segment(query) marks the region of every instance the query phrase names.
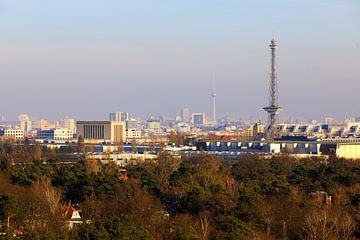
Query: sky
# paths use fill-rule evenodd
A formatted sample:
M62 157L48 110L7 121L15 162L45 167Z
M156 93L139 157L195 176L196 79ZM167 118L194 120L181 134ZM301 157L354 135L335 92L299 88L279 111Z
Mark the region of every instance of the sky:
M0 115L13 120L21 113L42 118L58 119L68 115L78 119L106 119L110 111L127 111L131 115L145 118L151 115L178 116L182 107L188 107L194 112L205 112L210 118L212 81L215 73L218 117L267 117L262 107L267 106L270 63L270 50L268 45L274 34L279 44L277 54L279 103L284 109L280 116L304 117L308 119L320 119L329 116L341 119L353 116L360 116L360 1L354 0L153 0L0 0Z

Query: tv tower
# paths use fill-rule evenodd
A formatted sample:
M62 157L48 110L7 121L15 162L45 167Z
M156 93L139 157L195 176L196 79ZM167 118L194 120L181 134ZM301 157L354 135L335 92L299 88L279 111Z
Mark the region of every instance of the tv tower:
M217 124L216 115L216 97L215 80L215 73L213 76L213 89L211 94L212 100L212 124L215 125Z
M282 108L278 106L278 94L277 83L276 62L276 50L278 46L277 42L276 42L275 38L273 38L269 46L271 50L271 71L270 76L269 97L269 106L264 108L263 108L268 114L268 120L267 139L272 141L274 138L277 132L278 114L282 111Z

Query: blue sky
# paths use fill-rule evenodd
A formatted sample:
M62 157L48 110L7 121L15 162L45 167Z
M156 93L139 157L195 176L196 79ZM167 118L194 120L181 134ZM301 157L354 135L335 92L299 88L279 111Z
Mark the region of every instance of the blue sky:
M285 109L281 116L303 116L310 119L328 116L343 118L353 115L360 115L360 103L358 95L360 84L360 4L357 0L180 0L109 0L105 1L97 0L0 0L0 71L1 101L0 114L13 119L19 114L26 111L29 115L54 119L69 115L79 119L103 119L111 111L129 111L133 116L166 115L178 115L181 107L188 106L192 110L210 113L210 94L213 73L217 74L218 116L266 116L261 108L267 105L270 53L267 45L274 33L280 44L278 52L279 102Z

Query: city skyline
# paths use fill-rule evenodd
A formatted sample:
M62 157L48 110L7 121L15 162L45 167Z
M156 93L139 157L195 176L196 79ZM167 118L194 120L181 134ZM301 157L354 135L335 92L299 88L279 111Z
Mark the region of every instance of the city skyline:
M327 116L341 119L359 115L360 104L355 99L359 86L360 36L358 11L360 7L356 1L306 1L284 0L230 1L226 2L212 1L196 3L189 1L162 3L158 2L134 1L110 2L106 5L98 0L84 6L85 1L55 3L47 0L41 4L34 1L2 1L0 3L0 29L2 33L0 63L0 75L2 90L0 101L4 103L0 114L14 120L21 113L52 119L57 119L68 115L78 119L105 119L108 113L114 111L124 111L143 118L153 115L180 115L180 108L187 106L194 112L204 112L211 117L211 107L212 73L216 72L217 86L217 117L257 116L265 119L266 115L261 108L267 103L270 59L267 45L274 32L281 45L278 62L279 100L286 111L281 116L302 116L308 119L322 119Z

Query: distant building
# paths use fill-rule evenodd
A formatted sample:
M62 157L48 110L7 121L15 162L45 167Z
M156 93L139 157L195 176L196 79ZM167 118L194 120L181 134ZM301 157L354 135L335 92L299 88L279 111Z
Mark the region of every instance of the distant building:
M191 118L190 120L191 115L190 110L189 108L182 108L181 113L181 117L182 121L186 123L190 123L190 122Z
M112 121L118 121L125 122L127 122L125 121L129 119L129 114L126 112L114 112L109 114L109 120Z
M58 129L42 130L38 130L37 135L38 139L51 140L72 140L74 137L74 132L71 130L64 128L56 128Z
M199 127L199 126L203 126L206 122L206 120L205 113L193 113L192 116L192 121L193 125Z
M185 123L180 123L176 124L175 128L176 132L184 133L185 132L190 132L190 128L189 124Z
M311 201L318 204L330 206L332 203L332 196L330 196L327 192L321 191L315 191L317 192L312 192L308 195Z
M135 129L126 129L126 139L140 139L142 137L141 130Z
M126 139L125 126L124 122L116 121L77 121L77 135L78 137L82 136L87 143L92 143L96 144L105 142L106 143L117 143L124 142Z
M69 203L66 207L64 214L64 216L68 229L72 229L73 228L76 226L78 226L82 225L84 221L83 220L80 214L80 211L75 208ZM89 224L91 222L89 221L85 221L85 223Z
M138 129L139 127L139 123L137 119L133 118L129 119L126 121L126 129Z
M20 122L20 129L24 131L24 132L28 132L32 130L32 122L28 116L27 114L22 114L18 116L18 118Z
M64 128L65 128L74 132L76 132L76 124L74 119L69 117L65 117L64 120Z
M0 128L0 136L12 138L17 139L17 140L24 139L24 130L18 129L14 129Z
M33 123L33 128L44 130L48 130L56 127L55 126L55 125L50 123L48 123L50 122L44 119L40 119L42 120L38 120Z
M160 129L161 123L160 125L160 120L154 119L150 119L148 120L147 120L145 124L145 128L149 130L159 131Z

